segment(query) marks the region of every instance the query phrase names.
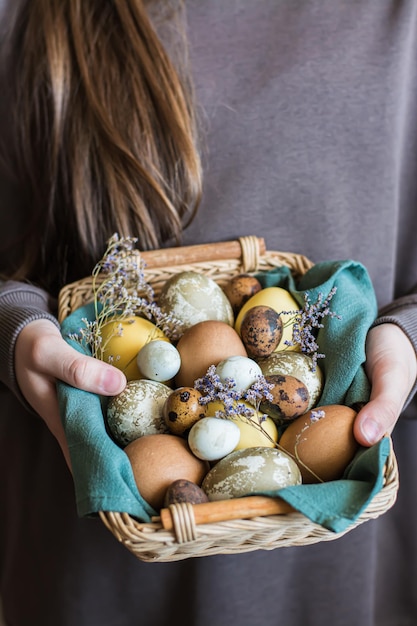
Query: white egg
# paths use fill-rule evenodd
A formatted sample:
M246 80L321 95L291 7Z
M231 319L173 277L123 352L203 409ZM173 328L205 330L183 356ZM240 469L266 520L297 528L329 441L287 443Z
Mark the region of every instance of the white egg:
M172 344L162 340L153 340L143 346L137 355L137 364L140 371L145 378L160 382L166 382L172 379L179 371L181 363L181 357L176 347Z
M223 383L228 378L234 379L236 390L242 391L247 389L262 375L262 371L259 365L253 360L247 357L241 356L232 356L225 359L218 364L215 371Z
M236 423L229 420L213 417L207 417L201 419L194 424L191 429L188 436L188 443L190 448L194 455L203 460L212 461L216 461L224 457L234 450L240 439L240 430Z

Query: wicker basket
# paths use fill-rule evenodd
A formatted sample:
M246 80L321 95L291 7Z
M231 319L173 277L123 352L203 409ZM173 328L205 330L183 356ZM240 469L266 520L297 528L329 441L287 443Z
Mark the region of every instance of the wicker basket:
M288 546L298 546L336 539L357 526L386 512L395 502L398 489L398 469L391 441L390 453L385 467L384 486L357 520L342 533L335 533L313 522L278 498L253 497L224 502L225 507L216 502L199 505L172 505L150 523L141 523L126 513L103 511L99 513L104 524L121 543L141 560L153 562L172 561L193 557L247 552L260 549L267 550ZM233 276L243 272L250 273L270 270L283 265L289 267L295 277L303 275L313 264L303 255L265 250L264 239L249 235L238 240L221 243L198 245L147 252L141 254L146 263L145 276L157 295L167 279L175 273L189 270L204 273L222 286ZM63 287L59 297L59 316L60 322L74 310L92 300L92 279L89 277Z

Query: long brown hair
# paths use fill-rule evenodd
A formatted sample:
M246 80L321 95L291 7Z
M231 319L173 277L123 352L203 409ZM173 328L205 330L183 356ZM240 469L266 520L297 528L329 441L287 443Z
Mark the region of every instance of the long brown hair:
M175 64L162 45L143 0L29 0L19 15L13 33L12 47L15 55L13 74L15 78L11 104L15 113L14 170L18 180L27 192L32 218L23 241L24 256L20 259L14 278L27 278L55 290L64 282L84 275L102 255L104 242L115 232L138 237L138 246L142 249L156 248L168 241L180 242L183 227L194 215L201 193L201 168L197 138L197 126L187 63ZM182 15L181 1L172 13ZM182 40L184 62L186 45Z

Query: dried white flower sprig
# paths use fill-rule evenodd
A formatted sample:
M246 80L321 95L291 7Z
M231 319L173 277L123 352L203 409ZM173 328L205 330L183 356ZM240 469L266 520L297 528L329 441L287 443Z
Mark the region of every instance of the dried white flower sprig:
M324 327L323 320L326 317L341 319L341 316L330 310L330 302L337 290L337 287L333 287L330 291L325 299L322 293L320 292L315 303L311 303L309 292L305 292L304 296L305 304L303 308L296 312L294 317L290 320L293 325L291 341L285 341L286 346L292 346L299 345L302 352L312 358L312 370L315 371L318 358L325 358L324 354L319 352L319 346L317 342L317 330Z
M95 319L91 320L83 319L86 328L81 328L78 335L72 335L71 338L82 343L90 346L94 357L101 358L106 348L103 344L101 330L108 323L112 321L122 322L139 315L150 320L173 341L177 340L181 335L183 331L181 322L170 315L164 314L155 302L155 296L153 288L146 282L144 271L146 264L135 247L137 239L133 237L120 237L116 233L108 240L106 250L102 258L95 266L92 272L92 287L94 302ZM121 323L115 332L123 334Z
M226 378L223 382L216 372L216 367L211 365L204 376L194 381L194 386L202 395L198 402L204 406L212 402L220 402L224 408L216 411L214 417L225 419L240 419L259 431L278 449L283 451L294 459L314 476L319 483L324 481L303 462L298 453L298 447L304 439L303 435L310 425L318 421L324 417L326 412L322 409L312 410L308 421L297 436L293 454L281 446L271 436L262 425L269 415L259 412L260 403L267 400L272 401L273 397L270 391L274 386L268 383L264 376L258 376L257 380L246 390L238 389L234 378Z
M216 417L236 417L240 416L245 417L252 418L259 409L260 403L267 400L272 401L273 399L270 391L274 385L268 383L263 376L258 376L256 381L247 389L238 389L235 380L229 377L222 380L216 372L216 367L211 365L204 376L195 381L194 386L202 395L199 401L201 405L206 405L212 402L220 402L224 405L224 409L216 411ZM261 421L265 420L267 416L262 414Z
M200 404L207 405L212 402L218 402L222 404L224 408L215 411L215 417L225 419L239 419L245 421L255 428L260 431L276 446L276 443L262 426L268 416L259 411L260 404L266 400L273 401L273 397L270 391L274 385L268 383L264 376L258 376L256 381L247 389L238 389L235 380L229 377L222 380L216 372L216 367L211 365L204 376L198 379L194 382L194 386L202 395L199 400Z

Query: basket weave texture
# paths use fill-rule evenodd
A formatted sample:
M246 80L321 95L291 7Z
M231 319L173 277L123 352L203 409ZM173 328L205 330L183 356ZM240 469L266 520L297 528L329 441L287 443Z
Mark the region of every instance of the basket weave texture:
M196 525L193 506L185 504L170 505L173 529L167 530L158 517L151 523L141 523L126 513L103 511L99 513L101 520L114 536L141 560L151 562L165 562L218 554L230 554L260 550L270 550L282 547L306 545L336 539L364 522L378 517L392 507L396 499L399 483L398 468L392 445L385 468L383 488L379 491L359 518L344 531L336 533L313 522L302 514L283 506L283 514L250 517L251 513L238 519ZM235 275L242 273L254 273L271 270L276 267L287 266L296 279L313 266L312 262L302 255L291 253L266 250L264 239L253 236L247 236L235 241L188 246L140 253L146 264L144 272L146 281L153 287L156 297L164 284L173 274L185 271L193 271L205 274L222 286ZM59 318L61 322L73 311L92 300L92 278L88 277L63 287L59 296Z

